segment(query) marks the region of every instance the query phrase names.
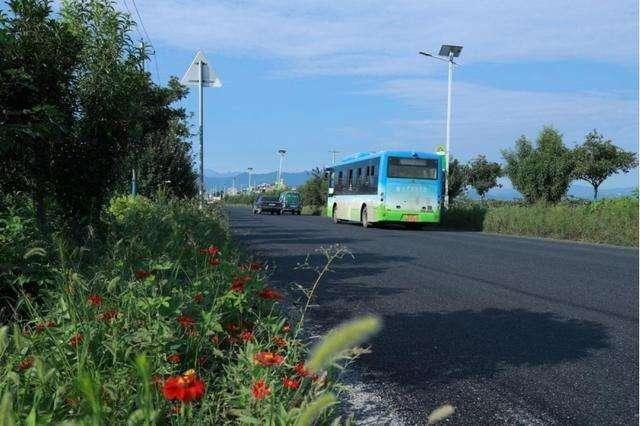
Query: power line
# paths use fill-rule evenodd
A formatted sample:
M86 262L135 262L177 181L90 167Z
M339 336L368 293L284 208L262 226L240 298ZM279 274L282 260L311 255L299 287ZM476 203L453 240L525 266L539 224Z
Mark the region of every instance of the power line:
M155 47L148 34L145 27L137 6L135 0L131 0L135 10L137 16L144 33L150 45L153 49L153 55L155 68L158 80L158 83L160 83L160 76L157 58L155 52Z
M148 34L145 27L135 1L136 0L131 0L134 7L135 12L138 18L137 22L139 22L142 29L144 33L140 32L140 28L136 24L135 27L137 32L141 40L147 39L149 45L152 49L151 55L153 56L156 75L159 83L160 81L160 76L158 63L157 58L155 52L155 47ZM123 3L129 15L133 16L133 13L130 8L128 4L127 0L123 0Z

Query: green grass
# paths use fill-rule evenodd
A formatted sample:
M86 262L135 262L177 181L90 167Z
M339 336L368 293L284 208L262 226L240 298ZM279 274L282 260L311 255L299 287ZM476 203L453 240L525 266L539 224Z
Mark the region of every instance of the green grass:
M443 226L459 229L479 230L494 233L551 238L629 246L638 246L638 200L635 196L625 198L601 200L596 202L567 202L554 205L511 203L468 203L455 205L444 215Z

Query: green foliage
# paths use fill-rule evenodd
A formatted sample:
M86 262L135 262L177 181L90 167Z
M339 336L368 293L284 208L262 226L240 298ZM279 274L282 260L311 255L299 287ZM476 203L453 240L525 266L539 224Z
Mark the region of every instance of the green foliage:
M484 155L481 155L470 161L467 170L468 184L474 188L484 201L487 192L496 186L501 187L497 182L497 180L502 174L501 166L495 162L489 162Z
M637 162L635 153L625 151L614 145L611 140L605 140L603 135L594 130L586 135L584 143L576 148L574 152L576 163L576 167L574 173L575 178L587 181L594 187L594 200L598 198L598 188L602 182L612 175L621 171L626 173L632 168L637 166Z
M311 176L302 186L298 188L298 192L300 192L304 206L318 206L323 207L327 204L328 184L328 180L324 175L324 170L319 167L315 167L311 172Z
M141 188L148 196L160 190L179 196L191 196L196 192L189 149L185 110L170 106L186 96L186 90L173 78L167 87L156 86L140 65L147 54L133 44L130 35L134 23L128 15L118 11L110 0L68 0L63 2L59 15L53 15L49 0L11 0L7 15L0 18L0 138L0 156L3 160L0 178L0 191L25 191L33 197L40 227L46 227L45 210L59 208L76 236L87 224L95 224L104 203L114 191L127 189L132 167L141 167Z
M259 424L306 424L330 418L328 410L335 401L334 368L324 362L319 378L295 369L307 356L304 344L282 326L286 321L273 301L260 297L266 274L259 265L249 265L230 241L227 219L218 205L206 205L201 208L197 202L125 196L112 199L102 217L108 236L99 244L87 245L80 250L64 248L48 268L52 283L41 291L42 299L22 295L18 303L25 307L25 315L14 319L15 327L0 327L0 412L4 423L50 424L68 420L79 424L132 423L225 424L241 422ZM165 400L157 382L190 369L195 369L197 377L204 381L206 392L197 402L182 404ZM256 362L255 355L265 350L284 356L282 362L263 367ZM256 399L250 388L263 380L270 393L265 399ZM285 377L299 381L298 389L289 389L282 384ZM238 278L244 283L242 292L231 291L230 286ZM203 253L201 248L216 245L220 251L216 254ZM361 334L352 332L348 339L351 345L361 341ZM193 318L193 325L179 325L180 315ZM171 354L180 354L180 359L173 363L166 357ZM92 304L89 295L99 295L101 300ZM250 337L240 338L241 331L252 331Z
M449 200L452 201L464 193L468 184L468 166L462 164L456 159L452 159L449 164L449 168L448 179L449 177L448 190Z
M506 163L504 169L505 175L509 177L514 186L525 198L529 202L546 202L555 203L561 200L566 194L573 177L573 172L575 167L571 151L565 147L562 141L562 135L552 127L544 127L537 138L535 147L523 136L516 141L516 148L512 151L505 149L502 153Z

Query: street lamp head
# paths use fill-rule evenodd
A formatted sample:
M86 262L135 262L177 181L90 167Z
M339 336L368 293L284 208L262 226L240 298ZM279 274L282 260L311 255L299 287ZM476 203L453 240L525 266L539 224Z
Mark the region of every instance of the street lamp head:
M285 155L287 152L287 150L283 149L279 149L278 152L281 155Z
M446 45L442 45L440 50L438 54L440 56L447 57L451 57L455 58L459 56L463 47L464 46L448 45L444 44Z

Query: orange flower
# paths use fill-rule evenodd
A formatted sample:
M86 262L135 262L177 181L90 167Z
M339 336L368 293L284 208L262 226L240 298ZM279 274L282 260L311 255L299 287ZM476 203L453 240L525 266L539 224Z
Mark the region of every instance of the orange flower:
M88 296L88 298L89 302L95 307L99 306L102 302L102 297L96 294L92 294Z
M239 336L242 340L247 341L251 340L253 338L253 334L252 332L247 330L247 331L242 332Z
M32 357L28 357L21 360L21 361L19 365L22 370L26 370L34 366L34 358Z
M290 389L295 389L299 388L300 384L300 380L292 378L287 377L283 377L282 382L284 387Z
M195 320L192 317L184 315L177 318L177 321L181 326L185 328L189 328L193 326L195 324Z
M287 343L285 339L281 337L274 337L273 339L273 343L277 346L282 348L287 346Z
M194 297L194 301L197 303L201 303L203 301L204 297L202 294L203 293L197 293Z
M162 389L163 396L169 400L179 400L183 402L192 401L201 398L205 390L204 382L196 377L195 370L191 369L186 372L182 375L169 377L165 382Z
M151 275L151 273L147 271L143 270L137 270L139 271L135 271L134 274L136 278L141 280L145 279Z
M277 301L282 299L282 295L278 292L274 290L269 288L265 288L259 292L259 296L264 299L276 300Z
M181 355L177 354L171 354L167 356L167 361L171 363L175 363L176 364L181 362Z
M260 352L254 355L254 362L263 366L273 366L281 364L285 358L281 355L270 352Z
M264 380L259 380L252 385L251 390L252 393L255 399L262 400L268 396L271 392L271 391L265 383Z
M204 248L200 248L200 250L199 250L201 254L207 254L211 256L215 256L219 254L220 253L220 249L216 246L215 245L211 245L211 246Z
M71 337L70 341L69 339L69 343L72 347L76 347L79 344L83 342L84 339L82 334L80 333L77 334Z

